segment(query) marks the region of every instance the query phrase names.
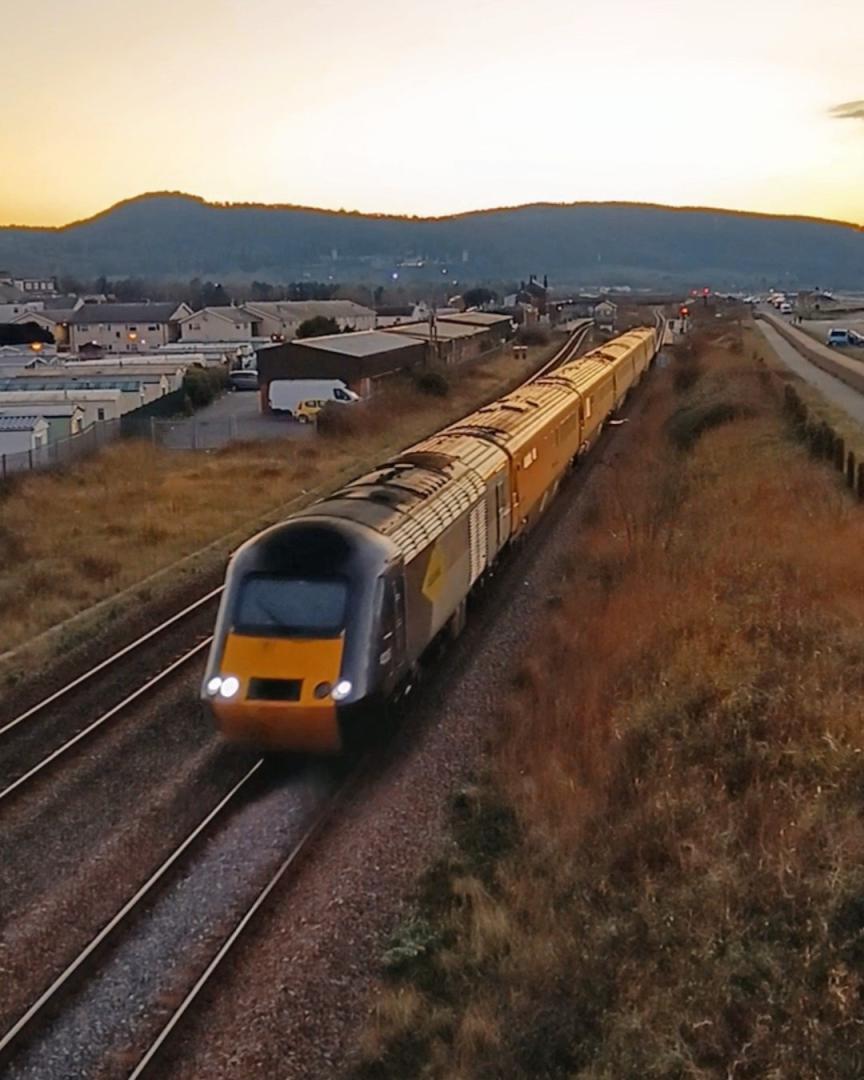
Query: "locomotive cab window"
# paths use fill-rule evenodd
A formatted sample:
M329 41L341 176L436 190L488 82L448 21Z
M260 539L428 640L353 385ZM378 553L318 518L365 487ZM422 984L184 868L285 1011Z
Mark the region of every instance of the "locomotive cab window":
M335 637L344 629L348 584L343 578L290 578L267 574L252 574L245 578L240 585L235 610L234 629L237 634L312 637Z

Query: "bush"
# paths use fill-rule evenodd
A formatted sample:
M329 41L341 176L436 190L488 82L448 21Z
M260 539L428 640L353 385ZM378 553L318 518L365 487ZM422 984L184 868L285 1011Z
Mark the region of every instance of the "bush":
M740 417L753 415L753 410L746 406L723 401L680 409L667 420L666 429L669 437L676 449L683 451L690 450L698 441L702 434L714 428L730 422Z
M183 379L183 389L190 406L194 409L199 409L211 403L225 388L227 384L227 374L221 367L206 369L198 367L190 367L186 372Z
M450 383L447 374L438 369L427 369L420 371L414 372L412 376L413 384L421 393L437 397L447 397L450 392Z
M520 326L515 339L518 344L526 345L544 345L549 343L550 337L548 330L545 328L536 324Z

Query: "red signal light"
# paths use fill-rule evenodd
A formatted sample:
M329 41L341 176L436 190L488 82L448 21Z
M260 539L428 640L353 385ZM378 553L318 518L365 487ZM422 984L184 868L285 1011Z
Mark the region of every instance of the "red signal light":
M679 310L679 315L682 317L687 317L689 313L689 309L685 306L682 306Z
M702 289L703 296L708 296L710 293L710 289L706 287Z

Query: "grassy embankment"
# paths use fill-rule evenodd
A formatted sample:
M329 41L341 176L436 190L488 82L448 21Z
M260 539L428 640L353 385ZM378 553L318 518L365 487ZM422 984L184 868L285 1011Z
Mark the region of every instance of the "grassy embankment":
M275 440L237 445L213 452L171 452L137 440L115 443L93 458L61 472L17 478L0 497L0 654L220 538L248 524L251 531L260 515L270 513L278 520L278 507L316 488L337 484L394 451L456 419L522 381L555 347L547 345L530 348L528 358L515 359L509 352L450 375L451 389L445 398L422 393L406 382L380 394L368 420L356 432L316 441ZM214 566L224 562L225 552L215 551Z
M786 367L753 322L744 324L741 336L743 347L747 355L763 364L776 375L781 382L792 386L814 419L826 422L844 441L847 448L853 451L859 461L864 461L864 429L846 412L826 399L816 388Z
M387 975L354 1077L542 1078L856 1078L864 1075L864 724L864 514L829 468L810 460L781 416L777 380L720 329L700 355L653 374L630 452L604 471L572 555L564 597L502 704L486 774L453 801L451 846L423 880L413 916L404 923L385 958Z

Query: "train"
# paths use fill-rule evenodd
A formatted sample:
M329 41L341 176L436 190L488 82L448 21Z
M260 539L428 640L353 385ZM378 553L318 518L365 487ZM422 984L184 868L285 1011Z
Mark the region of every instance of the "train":
M658 350L658 330L647 326L629 332L529 382L387 460L382 465L246 541L230 559L200 694L225 737L265 749L336 755L364 738L390 704L409 688L430 645L446 636L458 636L465 624L469 599L510 546L524 538L549 504L567 471L593 446L605 424L649 368Z

